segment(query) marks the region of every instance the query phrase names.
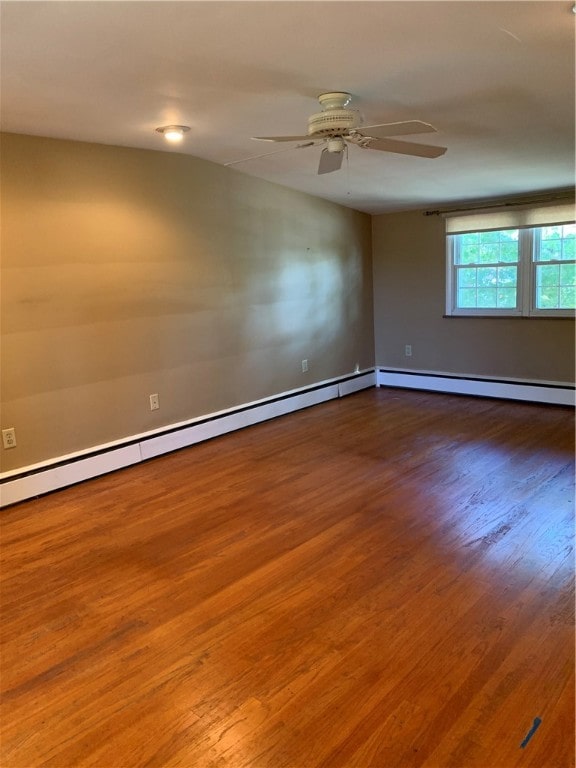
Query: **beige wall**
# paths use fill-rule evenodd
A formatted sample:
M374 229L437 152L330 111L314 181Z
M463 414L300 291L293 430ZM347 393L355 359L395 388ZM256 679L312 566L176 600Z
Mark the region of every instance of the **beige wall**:
M422 211L373 216L373 251L375 306L375 344L377 365L419 370L566 382L574 382L574 321L570 319L445 318L445 240L443 219L436 216L424 216ZM404 357L405 344L412 344L412 357Z
M7 134L2 137L2 428L16 427L18 448L2 451L2 470L10 470L348 373L374 364L370 217L190 156ZM159 393L161 410L150 413L148 396ZM309 373L300 372L303 358L309 360Z

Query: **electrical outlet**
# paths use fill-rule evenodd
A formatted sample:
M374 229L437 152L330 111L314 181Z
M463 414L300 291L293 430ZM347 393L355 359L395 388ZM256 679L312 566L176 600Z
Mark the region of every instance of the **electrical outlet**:
M17 444L16 439L15 428L8 428L2 430L2 436L4 450L5 449L15 448Z
M405 356L408 357L412 356L412 345L405 345Z
M308 371L308 361L307 359L303 359L301 364L303 373Z
M157 394L152 394L149 396L150 404L150 409L151 411L159 409L160 405L159 404L159 395Z

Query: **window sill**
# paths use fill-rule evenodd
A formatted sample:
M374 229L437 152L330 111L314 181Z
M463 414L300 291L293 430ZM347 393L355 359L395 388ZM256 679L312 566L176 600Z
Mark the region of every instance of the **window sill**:
M560 315L556 316L552 315L517 315L473 314L450 314L452 315L445 314L441 316L446 319L469 319L516 320L563 320L574 321L576 317L575 315Z

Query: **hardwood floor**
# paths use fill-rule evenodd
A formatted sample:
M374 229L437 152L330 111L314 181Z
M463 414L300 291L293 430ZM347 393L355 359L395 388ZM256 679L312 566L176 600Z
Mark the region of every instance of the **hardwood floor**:
M190 768L556 768L574 767L574 418L573 409L376 388L244 430L5 510L2 514L2 768L74 767L123 768L174 766Z

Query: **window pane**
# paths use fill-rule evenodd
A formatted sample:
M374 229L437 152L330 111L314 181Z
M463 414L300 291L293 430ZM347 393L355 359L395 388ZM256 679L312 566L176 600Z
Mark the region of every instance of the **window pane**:
M498 243L494 244L488 245L485 244L480 246L479 261L482 263L494 263L498 261L500 252L500 247Z
M518 244L519 230L504 230L476 233L469 233L455 236L459 246L456 250L456 264L495 264L501 262L517 262L519 257L518 250Z
M495 243L498 244L500 240L500 233L497 231L488 231L480 233L480 243L485 244Z
M497 297L497 303L499 308L516 308L516 288L498 288Z
M560 275L559 279L560 289L560 308L567 309L576 309L576 264L563 264L559 265L559 271Z
M514 262L518 260L518 243L510 242L511 243L503 242L500 249L500 261L514 261Z
M567 309L576 309L576 288L572 287L560 287L560 308Z
M554 287L559 285L560 268L559 265L549 265L545 266L537 266L537 286Z
M555 240L542 240L540 250L539 260L543 261L556 260L561 259L562 249L562 242L559 238Z
M517 305L517 278L518 268L514 266L482 266L478 267L456 267L457 295L457 308L462 309L468 308L515 309Z
M467 263L474 263L478 262L479 252L479 246L472 244L470 245L462 245L460 252L460 258L458 263L466 264Z
M458 291L458 308L476 308L476 288L465 288Z
M542 240L555 239L561 238L563 235L562 229L563 229L562 225L557 225L553 226L541 227L541 232Z
M517 282L517 267L498 267L497 272L497 276L498 286L511 287L516 288Z
M574 237L564 239L563 244L562 259L570 259L574 260L576 257L576 238Z
M539 228L540 241L535 257L536 261L565 260L570 261L576 259L576 226L571 224Z
M537 299L536 308L541 309L576 309L575 299L576 291L576 264L562 264L560 265L545 265L536 267L537 273Z
M573 224L569 225L564 225L562 228L562 259L575 259L575 253L576 231L576 225Z
M483 287L487 287L496 286L497 282L497 267L479 267L478 270L478 285Z
M471 287L476 287L476 278L477 272L476 268L464 268L458 270L458 288Z
M559 308L559 289L556 287L543 287L537 286L536 304L538 309L555 309Z
M576 264L561 264L560 267L560 285L576 287Z
M478 288L477 295L477 306L480 308L497 308L497 290L494 286L494 288Z

